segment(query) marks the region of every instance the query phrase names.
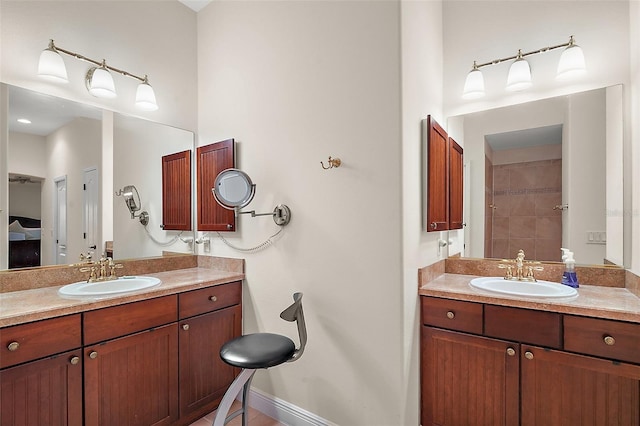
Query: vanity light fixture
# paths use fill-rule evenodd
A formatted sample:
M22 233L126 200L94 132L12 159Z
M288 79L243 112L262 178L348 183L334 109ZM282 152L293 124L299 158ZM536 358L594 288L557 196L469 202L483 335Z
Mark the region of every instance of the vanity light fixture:
M532 84L530 67L528 63L523 57L521 50L519 50L515 61L511 64L508 75L506 89L509 91L516 91L523 90L530 87Z
M55 45L53 40L50 40L48 47L41 53L38 68L38 75L43 78L58 82L68 82L67 74L65 65L60 53L62 53L95 65L95 67L90 68L85 77L85 83L90 94L97 97L111 99L117 96L115 86L111 72L113 72L136 79L140 82L136 92L135 106L146 111L153 111L158 109L155 94L148 81L148 76L141 77L120 69L107 65L106 60L98 61L94 60L82 55L59 47Z
M570 36L569 42L524 53L519 49L516 55L504 58L497 59L479 64L474 60L472 70L467 74L462 97L465 99L476 99L485 95L483 75L479 68L514 60L509 70L506 89L510 91L524 90L532 85L531 78L531 72L529 64L524 58L531 55L548 52L555 49L564 48L558 65L557 74L557 79L568 79L577 77L585 73L586 69L583 51L575 42L574 36Z

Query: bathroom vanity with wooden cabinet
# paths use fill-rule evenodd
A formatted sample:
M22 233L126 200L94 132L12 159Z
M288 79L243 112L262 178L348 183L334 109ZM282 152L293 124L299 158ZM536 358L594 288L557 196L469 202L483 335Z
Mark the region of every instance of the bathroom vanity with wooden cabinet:
M435 287L421 286L421 425L640 425L640 299L623 289L585 288L575 301L556 302L507 299L474 292L462 285L465 276L449 276L452 286L450 290L442 291L449 274L444 275ZM612 293L615 303L602 307L591 306L594 299L608 291Z
M74 306L71 300L61 311L78 310L70 315L50 316L36 321L20 323L0 328L0 402L1 406L0 425L128 425L180 425L189 424L215 409L237 371L220 360L219 349L223 343L241 334L242 298L242 281L221 279L210 283L199 281L169 289L159 288L145 296L137 295L139 300L123 303L116 298ZM40 289L50 295L54 290Z

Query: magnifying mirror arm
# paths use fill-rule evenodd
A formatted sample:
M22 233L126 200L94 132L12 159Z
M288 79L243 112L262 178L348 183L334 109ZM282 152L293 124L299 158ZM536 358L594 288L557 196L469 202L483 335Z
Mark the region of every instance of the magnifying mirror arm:
M250 217L263 216L275 216L276 214L276 212L266 213L256 213L255 210L247 211L240 211L236 210L236 213L239 214L249 214L252 216Z
M286 225L290 222L291 216L291 212L288 206L283 204L279 204L274 208L273 212L269 213L256 213L255 210L247 211L241 211L237 208L235 209L236 217L241 214L249 214L253 217L262 216L271 216L276 224L280 226Z

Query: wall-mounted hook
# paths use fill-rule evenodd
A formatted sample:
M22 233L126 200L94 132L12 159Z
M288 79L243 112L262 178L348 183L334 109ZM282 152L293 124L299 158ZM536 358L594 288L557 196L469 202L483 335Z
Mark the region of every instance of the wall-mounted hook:
M324 163L321 160L321 164L323 168L323 169L327 170L332 168L336 168L340 167L341 163L341 160L338 158L332 158L330 155L328 158L328 167L325 167Z

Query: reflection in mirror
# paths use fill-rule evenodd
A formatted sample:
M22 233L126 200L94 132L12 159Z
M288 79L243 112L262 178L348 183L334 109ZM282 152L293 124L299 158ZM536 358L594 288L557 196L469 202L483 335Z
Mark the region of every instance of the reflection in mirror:
M9 102L7 117L8 128L9 216L10 227L8 253L3 250L1 264L10 268L27 267L68 263L66 254L85 252L100 241L97 211L98 189L97 184L101 161L101 111L96 108L12 86L7 86Z
M138 257L160 256L165 251L177 253L193 253L193 231L185 231L165 230L163 224L163 158L179 151L194 151L194 136L192 132L115 113L113 135L113 189L134 186L139 194L138 208L148 213L146 225L138 221L130 221L131 211L119 201L113 204L113 248L114 258L123 259ZM188 175L179 178L190 182L192 170L184 170ZM185 202L191 203L189 194L175 194L176 198L184 195ZM189 213L194 211L190 205ZM189 222L193 224L191 216Z
M613 264L624 266L623 170L622 86L605 88L448 118L448 133L462 142L465 150L465 229L448 233L451 244L449 254L478 258L512 258L522 248L530 260L561 261L561 246L573 250L578 264Z
M112 255L118 259L160 256L164 251L192 253L193 233L166 232L160 229L162 198L162 154L185 150L194 151L194 136L191 132L131 117L115 116L116 129L103 124L103 114L108 118L113 114L93 107L9 85L2 85L8 94L8 109L1 112L7 116L8 139L0 138L7 147L8 177L3 184L9 196L8 214L0 214L0 226L6 231L12 221L10 242L4 241L0 253L0 269L74 263L82 252L93 251L102 254L112 243L116 248ZM148 231L137 221L131 221L129 210L118 201L114 191L135 183L142 194L141 207L152 214ZM114 168L105 165L112 155Z
M218 174L215 180L212 191L219 204L228 209L240 209L247 206L252 200L255 194L255 186L247 174L237 169L227 169Z
M144 211L138 214L135 214L141 210L141 203L139 194L135 186L131 185L127 185L122 189L117 191L115 195L124 197L125 204L129 210L131 214L131 219L138 218L141 224L145 227L148 223L148 212Z

